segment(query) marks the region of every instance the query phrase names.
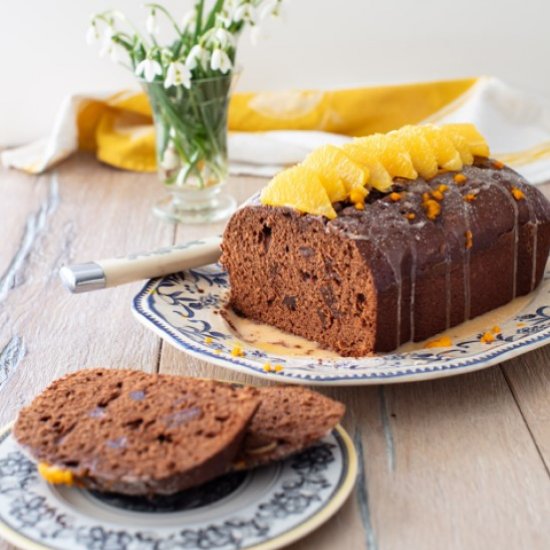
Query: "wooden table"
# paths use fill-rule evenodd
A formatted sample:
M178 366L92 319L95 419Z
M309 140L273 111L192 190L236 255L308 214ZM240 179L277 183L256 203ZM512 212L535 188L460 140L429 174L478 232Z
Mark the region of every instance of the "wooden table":
M344 424L354 439L360 456L360 474L354 495L330 522L292 548L325 550L342 549L520 549L550 548L550 346L476 373L427 382L356 388L331 388L322 390L346 403L348 410ZM15 171L0 170L0 422L4 424L14 419L18 410L53 379L76 369L95 366L130 367L147 371L254 381L189 357L166 344L131 318L130 303L140 284L78 296L71 295L61 287L56 271L64 264L150 249L220 232L223 224L201 227L167 225L153 218L150 207L162 192L156 176L123 172L101 165L88 155L77 155L50 173L35 178ZM234 178L229 187L241 201L263 182L253 178ZM0 541L0 550L11 548Z

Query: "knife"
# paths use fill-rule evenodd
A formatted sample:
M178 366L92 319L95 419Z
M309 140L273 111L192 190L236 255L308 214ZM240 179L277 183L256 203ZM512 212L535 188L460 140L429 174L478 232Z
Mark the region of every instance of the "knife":
M113 287L145 279L163 276L172 273L195 268L217 262L221 255L221 235L192 241L178 245L162 248L149 252L142 252L120 257L66 266L60 268L59 275L65 287L72 293L82 293L95 290Z

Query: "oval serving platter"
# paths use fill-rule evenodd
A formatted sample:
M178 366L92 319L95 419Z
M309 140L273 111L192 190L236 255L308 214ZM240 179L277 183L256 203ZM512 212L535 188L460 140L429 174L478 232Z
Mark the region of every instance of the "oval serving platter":
M354 487L358 464L354 446L347 432L339 426L331 434L309 449L282 462L247 472L237 472L173 496L154 500L116 495L103 495L74 487L53 486L45 482L38 473L35 464L22 453L8 426L0 434L0 536L24 550L46 549L67 550L91 549L150 550L161 548L200 548L204 550L274 550L302 538L325 522L342 506Z
M499 321L500 331L491 343L480 342L483 331L473 331L453 340L452 347L423 348L359 358L337 357L318 358L289 356L284 354L265 351L238 339L232 332L221 314L229 289L228 275L218 263L201 268L150 280L133 300L133 312L139 321L180 350L198 358L235 371L288 383L322 385L361 385L425 380L470 372L491 366L544 345L550 342L550 271L548 263L542 283L532 294L524 298L520 310ZM242 354L235 354L235 345L242 349ZM277 372L265 365L278 365Z

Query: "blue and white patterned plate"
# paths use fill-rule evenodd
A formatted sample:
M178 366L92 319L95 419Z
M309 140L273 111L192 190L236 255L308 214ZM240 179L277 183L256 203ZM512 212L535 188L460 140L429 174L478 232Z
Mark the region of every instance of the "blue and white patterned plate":
M179 349L201 359L240 372L283 382L300 384L355 385L413 381L442 377L474 371L493 365L544 345L550 341L550 270L548 265L544 279L538 289L528 297L521 298L520 309L497 322L501 330L492 343L481 343L480 336L491 327L482 328L476 320L469 323L471 331L454 338L452 347L424 348L360 358L327 357L322 359L307 357L292 357L279 353L268 352L238 340L220 314L229 289L228 276L221 266L217 264L149 281L133 300L133 312L141 322ZM234 348L238 343L245 355L235 357ZM276 373L272 368L266 373L266 365L280 365Z
M12 436L9 428L0 433L0 536L23 549L102 550L146 550L177 549L226 550L240 549L270 550L282 547L306 535L330 518L341 506L352 491L357 473L357 458L351 439L341 427L337 427L332 433L310 449L283 462L248 472L236 473L179 494L154 501L113 495L102 495L77 488L48 485L38 474L35 465L23 454Z

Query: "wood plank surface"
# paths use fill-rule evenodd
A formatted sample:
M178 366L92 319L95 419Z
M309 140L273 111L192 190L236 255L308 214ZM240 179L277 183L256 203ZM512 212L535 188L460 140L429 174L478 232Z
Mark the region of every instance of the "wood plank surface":
M340 548L379 550L426 548L548 548L550 544L550 487L547 470L550 456L550 348L544 348L485 371L428 382L357 388L327 388L322 391L345 402L348 410L344 424L354 438L362 462L356 491L339 513L320 529L291 547L298 550ZM0 169L0 216L3 232L0 242L0 423L11 421L19 408L55 377L79 368L102 365L254 382L258 381L188 357L161 341L131 318L130 303L140 284L74 297L62 289L54 272L64 263L89 260L157 247L222 232L223 223L210 226L173 226L161 223L150 214L150 208L162 192L155 176L123 172L101 165L87 155L79 155L40 178ZM256 178L232 178L229 189L242 201L264 182ZM0 541L0 550L13 548Z

